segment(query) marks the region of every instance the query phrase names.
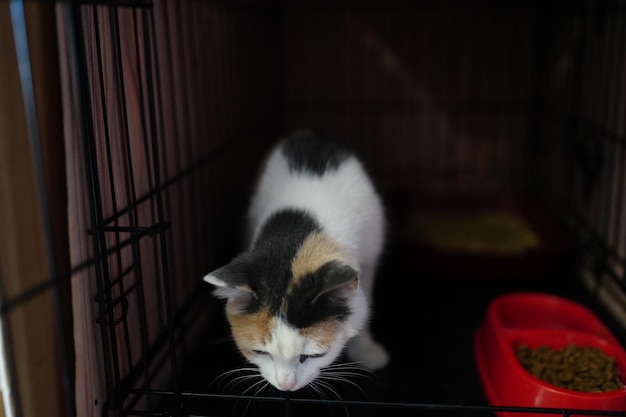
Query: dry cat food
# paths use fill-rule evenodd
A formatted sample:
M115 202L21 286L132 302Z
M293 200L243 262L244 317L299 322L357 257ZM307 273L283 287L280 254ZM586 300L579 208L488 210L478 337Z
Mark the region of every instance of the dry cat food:
M546 346L541 346L535 349L530 348L526 345L521 345L517 351L517 357L524 368L534 376L546 382L559 387L576 391L598 393L616 390L624 386L620 378L620 373L615 362L615 358L606 355L602 350L591 347L582 347L570 344L563 348L553 349Z
M412 230L417 231L420 241L443 251L454 251L478 254L509 255L520 255L528 250L537 248L540 244L540 239L531 227L520 217L512 213L485 210L480 212L472 213L457 213L450 211L424 211L416 212L412 220Z

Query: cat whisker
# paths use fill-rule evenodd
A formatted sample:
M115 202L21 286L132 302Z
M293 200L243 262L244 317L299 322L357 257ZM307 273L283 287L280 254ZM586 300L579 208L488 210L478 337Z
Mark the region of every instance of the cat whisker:
M233 389L236 389L237 387L245 385L248 381L254 380L257 378L253 375L244 375L237 377L232 380L227 384L225 388L229 387Z
M243 368L239 368L233 369L226 371L214 378L212 382L211 381L211 385L232 375L237 373L246 372L258 372L258 369L254 367L247 367Z
M323 390L319 387L318 386L315 380L311 382L306 386L307 390L309 390L309 389L315 393L319 398L324 400L327 399L325 395Z
M318 387L322 388L328 391L334 395L337 399L342 399L338 392L334 389L330 383L326 382L327 378L324 378L320 376L315 381Z
M339 370L334 370L326 374L339 377L343 377L347 379L351 378L354 379L358 379L370 381L375 381L375 378L374 378L370 375L360 373L356 372Z
M257 396L259 396L271 386L268 381L263 380L264 384L261 384L259 388L257 390L254 395Z
M324 368L327 373L331 373L335 375L341 375L347 377L355 378L359 378L370 381L375 382L379 381L375 373L367 369L357 365L359 362L351 362L347 363L342 363L334 364Z
M237 382L233 386L234 389L239 387L243 388L249 383L252 385L245 389L240 393L243 395L245 394L257 385L265 381L263 377L259 374L252 375L248 375L239 377Z
M335 381L342 384L351 386L358 390L360 393L367 397L367 395L366 391L361 388L358 384L348 378L343 377L338 375L333 375L326 378L330 381Z
M262 378L260 374L255 376L260 378L260 380L256 382L242 392L241 395L245 395L253 390L255 391L251 395L256 397L261 396L263 392L274 387L263 378ZM244 416L248 414L248 410L253 404L255 400L248 400L246 406L242 415Z
M363 362L361 361L353 361L349 362L340 362L334 363L326 367L327 368L341 368L359 370L365 373L371 373L373 372L369 370L363 366Z
M261 378L261 379L257 381L247 388L242 392L242 396L247 394L256 388L254 395L257 395L259 392L259 390L262 391L267 383L264 379Z
M241 370L239 369L231 369L231 370L224 372L220 374L214 378L213 379L209 385L209 388L211 388L216 384L220 384L224 381L231 377L231 376L241 372Z
M349 363L340 363L332 364L324 368L328 370L342 370L351 371L356 374L360 374L370 376L376 375L373 372L363 367L359 366L357 362L351 362Z
M209 386L210 389L214 384L219 383L222 385L222 381L224 381L222 390L234 390L238 387L247 383L247 381L254 380L262 378L257 368L251 367L246 367L244 368L239 368L227 371L221 374L213 380Z
M354 381L351 379L358 378L363 378L367 379L372 378L368 375L359 372L355 372L354 368L342 366L333 366L324 368L318 379L324 382L326 386L330 386L331 381L354 387L362 394L367 397L367 393Z
M325 395L325 391L329 391L331 393L340 400L342 399L338 392L332 387L329 383L325 382L323 376L322 378L318 377L318 378L311 382L309 385L319 396L321 400L326 400L327 396ZM343 408L347 416L349 416L349 412L348 407L344 405Z

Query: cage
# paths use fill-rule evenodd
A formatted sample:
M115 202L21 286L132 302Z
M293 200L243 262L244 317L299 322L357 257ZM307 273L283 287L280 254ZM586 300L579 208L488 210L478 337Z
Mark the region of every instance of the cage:
M0 260L2 333L6 372L1 382L5 414L22 416L431 415L624 415L625 410L495 403L487 397L476 364L473 337L494 298L513 292L541 292L569 298L591 309L623 346L626 342L626 153L625 118L626 2L619 0L530 1L286 0L138 0L23 2L0 3L0 50L3 62L0 169L3 175ZM299 127L320 129L346 141L361 154L377 183L389 217L388 241L378 274L372 331L390 350L391 364L377 373L359 372L321 392L282 393L244 382L245 372L230 377L228 371L245 365L230 339L222 307L200 277L239 252L246 204L264 154L278 138ZM513 249L478 218L486 212L515 216L535 232L538 245ZM463 239L482 234L498 247L496 251ZM424 239L424 229L432 231L435 240Z

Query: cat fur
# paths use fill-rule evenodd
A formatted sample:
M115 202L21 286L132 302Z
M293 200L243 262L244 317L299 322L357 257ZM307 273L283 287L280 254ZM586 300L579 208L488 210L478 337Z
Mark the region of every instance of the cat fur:
M206 275L203 280L215 286L215 295L227 300L226 313L235 342L246 359L257 366L262 376L275 387L284 391L295 391L305 386L319 376L323 369L334 362L347 345L350 359L369 369L380 369L388 363L388 356L384 348L373 339L368 327L369 307L368 300L372 299L375 273L384 242L385 221L382 203L360 161L346 148L333 142L323 141L310 131L296 133L282 140L269 155L252 198L248 214L249 247L228 264Z

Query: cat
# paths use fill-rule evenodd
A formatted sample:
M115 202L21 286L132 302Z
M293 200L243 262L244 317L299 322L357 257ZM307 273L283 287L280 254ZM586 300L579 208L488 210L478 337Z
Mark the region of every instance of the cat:
M227 300L226 313L236 345L244 357L258 368L262 378L281 391L295 391L309 384L337 359L347 345L348 357L371 371L386 367L388 355L384 347L374 340L367 324L375 273L384 242L385 220L382 202L360 161L348 148L333 141L324 140L312 132L301 131L284 138L270 153L252 197L248 213L249 248L230 262L205 276L203 280L215 286L214 295Z

